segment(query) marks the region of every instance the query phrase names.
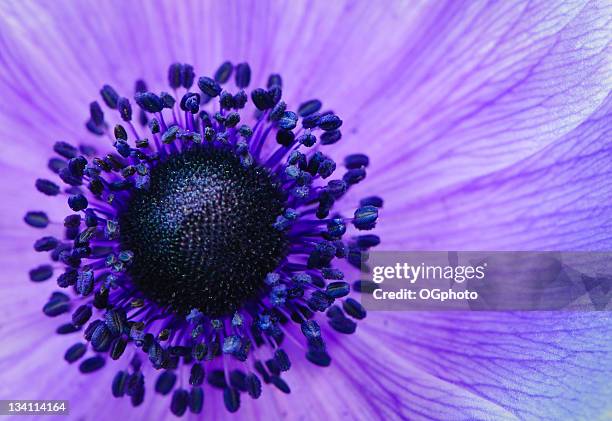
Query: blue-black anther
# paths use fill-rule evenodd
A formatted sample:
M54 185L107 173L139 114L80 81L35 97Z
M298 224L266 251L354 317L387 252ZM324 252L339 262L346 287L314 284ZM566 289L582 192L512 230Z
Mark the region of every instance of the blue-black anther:
M148 126L152 134L155 134L160 132L160 125L157 119L154 118L149 121Z
M312 99L301 104L298 108L298 113L301 117L305 117L313 114L317 112L321 109L322 105L321 101L320 101L316 99Z
M195 73L192 65L188 64L183 64L181 71L181 75L182 83L183 88L188 89L192 87L195 77Z
M251 71L250 67L248 63L240 63L236 66L236 70L235 77L236 85L241 89L248 87L251 79Z
M285 112L287 107L285 101L281 101L275 105L271 111L269 116L269 120L272 121L279 121L283 116Z
M373 206L378 208L382 208L384 203L382 198L381 198L377 196L372 196L364 198L360 201L360 205L361 207L366 206Z
M189 402L189 394L187 390L181 389L176 389L173 394L170 407L171 411L175 416L180 417L185 413Z
M364 179L365 179L366 175L366 171L362 168L358 168L354 169L351 169L346 172L343 177L343 180L350 186L358 183Z
M268 95L271 101L272 105L276 105L281 99L282 95L282 91L281 87L277 86L272 86L268 91Z
M123 337L119 337L114 339L111 345L109 353L110 357L114 360L118 360L123 354L126 348L127 344L127 340Z
M189 408L192 413L197 414L201 413L203 407L204 399L204 393L203 388L199 387L195 387L191 389L189 397Z
M240 396L238 391L234 388L230 387L225 387L223 395L224 401L226 408L230 413L234 413L239 409L240 403Z
M198 86L203 93L211 97L215 97L220 94L221 90L221 86L213 79L209 77L200 77L198 80Z
M262 388L261 386L261 382L258 377L254 374L248 374L245 378L245 384L248 394L254 399L258 399L261 395Z
M342 135L341 131L339 130L331 130L333 131L328 131L323 133L320 137L321 143L324 145L329 145L333 144L337 142L341 139Z
M277 143L278 143L283 146L288 147L292 145L295 139L295 135L292 131L284 130L278 130L277 132L276 139Z
M164 108L169 109L173 108L176 102L175 98L173 96L166 92L161 92L160 95L160 99L162 102Z
M117 398L124 396L126 391L128 379L129 379L129 373L124 370L117 372L112 382L112 388L111 386L113 396Z
M336 168L336 164L335 163L332 159L326 158L320 163L318 170L318 173L323 179L327 178L332 175Z
M274 354L274 358L280 370L280 371L284 372L289 370L291 366L291 363L289 358L287 354L284 350L280 349L277 349Z
M350 291L350 287L348 283L341 281L333 282L328 284L326 288L326 294L331 297L335 299L344 297L344 296L348 295L349 291Z
M301 323L301 330L304 335L307 339L317 339L321 337L321 331L319 326L317 322L313 320L308 320Z
M359 208L355 211L353 223L355 227L361 230L369 230L375 227L378 216L378 208L370 205L366 205Z
M110 85L105 85L101 88L100 93L104 102L109 108L114 109L117 107L117 103L119 96L116 91Z
M233 66L231 62L228 61L224 61L226 62L222 63L215 73L214 77L215 81L219 83L219 84L223 84L227 82L231 76L233 70Z
M101 107L97 101L94 101L90 103L90 114L91 120L96 126L100 126L104 124L104 115L103 111Z
M306 358L312 363L318 366L324 367L328 367L331 363L331 359L329 355L323 350L310 349L306 354Z
M113 129L115 139L127 141L128 137L127 132L123 126L119 124L118 124L114 127L114 131Z
M61 156L68 159L76 157L78 154L78 149L68 143L61 141L59 141L54 144L53 148L56 153Z
M70 307L69 302L62 300L54 299L56 300L51 300L46 303L43 308L43 313L50 317L55 317L60 315L69 311Z
M316 142L316 137L310 133L308 132L299 136L297 140L302 144L307 147L309 147L313 146Z
M203 383L204 377L205 374L201 364L197 363L195 363L192 367L190 371L189 384L193 386L199 386Z
M77 156L77 157L70 159L68 163L68 168L71 174L75 177L83 177L85 168L87 164L87 160L82 156Z
M197 114L199 110L200 102L200 95L194 93L189 96L189 97L185 98L184 103L184 109L189 112L193 114ZM183 102L181 102L181 105L183 105Z
M128 324L126 313L123 308L116 308L107 311L105 315L105 323L108 328L113 335L116 336L127 330Z
M93 349L99 352L104 352L108 350L110 346L112 340L112 336L109 330L104 323L97 325L91 336L91 342Z
M57 328L55 332L60 335L64 335L77 332L81 329L79 327L75 327L72 323L67 323L62 325L61 325Z
M314 113L314 114L307 116L302 119L302 123L303 127L307 129L311 129L317 127L318 124L321 117L318 113Z
M53 276L53 266L44 264L46 265L41 265L29 271L29 277L32 282L41 282L45 281L49 279Z
M356 330L357 324L353 321L345 317L337 317L330 320L329 319L329 323L332 328L337 331L344 334L353 334Z
M127 121L125 122L131 121L132 117L132 108L129 99L128 99L124 97L120 97L117 103L117 108L123 121Z
M46 251L50 251L54 249L58 246L59 242L57 238L50 236L45 236L35 241L34 246L34 250L38 252Z
M219 100L221 108L221 109L225 109L228 110L232 108L234 108L235 105L234 96L230 93L226 91L222 91L220 95L220 99Z
M102 368L105 364L105 359L100 356L95 356L87 359L82 362L79 367L79 371L84 374L90 373L98 370Z
M93 271L90 269L84 270L78 272L76 280L76 291L81 295L86 296L90 294L93 290L94 282L94 278Z
M253 102L257 109L262 110L262 111L273 107L274 105L273 101L271 97L267 91L261 88L257 88L251 92L251 98Z
M76 211L80 211L86 209L88 205L88 201L86 197L84 195L80 194L75 194L77 195L73 195L69 196L68 200L68 204L71 209L76 212Z
M67 165L65 160L60 158L52 157L54 158L49 159L48 164L48 168L52 171L57 174L63 168Z
M290 111L286 111L281 118L278 123L279 127L285 130L291 130L295 128L297 124L298 117L294 112Z
M233 99L234 103L234 108L239 109L243 109L246 104L248 100L248 97L245 91L243 89L236 94L235 94Z
M271 74L268 79L267 84L267 88L269 89L273 87L273 86L277 86L282 87L282 77L278 74Z
M380 237L376 235L370 234L368 235L361 235L357 237L357 246L362 249L367 249L373 247L374 247L380 244Z
M159 375L155 384L155 391L162 395L167 395L173 388L176 382L177 378L176 374L172 371L166 370L168 371L164 371Z
M286 382L279 377L277 376L272 376L270 379L272 383L275 386L281 391L284 393L288 394L290 393L290 389Z
M338 129L343 123L341 119L337 116L333 114L328 114L321 117L318 121L318 126L325 131L330 131Z
M182 64L178 63L173 63L169 66L168 73L168 80L169 86L175 89L179 88L182 83Z
M161 99L155 94L151 92L145 92L143 93L136 93L134 98L139 107L146 111L151 113L155 113L160 112L163 108L163 103Z
M87 349L86 345L82 343L77 343L68 348L64 355L64 359L69 363L73 363L82 357L85 353Z
M369 164L369 157L364 154L353 154L345 157L344 165L348 169L357 169L363 167L367 167Z
M236 126L240 121L240 114L236 112L231 112L227 114L224 125L228 128L232 128Z
M354 318L358 319L362 319L366 317L367 313L364 307L358 302L352 298L346 298L343 303L343 308L346 313Z
M73 312L72 317L72 323L76 326L81 326L88 322L92 315L92 309L90 305L84 304L79 307Z
M46 228L49 224L49 219L46 213L41 211L31 211L26 213L24 220L27 224L35 228Z

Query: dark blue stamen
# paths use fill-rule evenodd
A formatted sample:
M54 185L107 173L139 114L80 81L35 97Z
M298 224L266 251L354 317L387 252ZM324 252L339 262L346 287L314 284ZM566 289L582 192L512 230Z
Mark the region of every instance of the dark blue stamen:
M338 129L343 123L341 119L337 116L333 114L328 114L321 117L318 121L318 127L326 131L330 131Z
M144 110L151 113L155 113L159 112L163 109L164 105L162 101L158 96L151 92L147 92L143 93L136 93L135 98L136 104Z
M90 114L91 120L96 126L100 126L104 124L104 114L101 107L97 101L94 101L90 103Z
M208 77L200 77L198 80L198 86L202 92L210 97L215 97L219 95L221 91L221 87L215 80Z
M378 218L378 210L375 206L367 205L359 208L355 211L353 225L354 223L355 227L361 230L368 230L373 229L375 225Z
M182 389L178 389L174 391L171 402L171 412L178 417L182 416L186 411L189 401L189 394L186 390Z
M173 63L169 66L168 75L168 82L170 86L174 89L176 89L180 87L182 83L182 65L179 63Z
M230 387L226 387L223 394L224 402L227 410L232 413L236 412L239 408L240 404L240 397L239 392L235 389Z
M251 71L250 66L246 63L241 63L236 66L236 72L235 81L237 86L241 89L248 87L251 79Z
M104 102L109 108L114 109L117 107L117 103L119 96L115 90L110 86L108 85L104 85L101 90L100 93Z
M121 97L117 102L117 108L119 112L122 119L123 120L127 122L131 121L132 117L132 110L131 105L128 99L123 97ZM144 93L137 93L140 95L144 95Z
M355 300L351 298L347 298L343 303L343 308L345 312L354 318L358 319L362 319L366 317L366 311L364 307L360 303Z
M271 74L268 79L267 86L268 89L272 88L273 86L277 86L282 87L282 77L278 74Z
M34 246L34 250L39 252L46 251L50 251L54 249L58 246L59 242L60 241L56 238L51 236L45 236L35 241Z
M129 373L126 371L118 371L113 380L111 389L114 397L120 397L124 396L127 388L127 384L129 379Z
M87 359L82 362L79 367L80 372L85 374L93 372L98 370L102 368L105 364L105 359L100 356L95 356Z
M86 345L82 343L76 343L67 350L64 356L64 358L68 363L72 363L76 361L82 357L85 353L87 349Z
M156 382L155 387L156 392L163 395L167 395L173 388L176 382L177 377L175 373L171 371L163 371L159 376Z
M27 224L35 228L46 228L49 224L49 219L46 213L38 211L31 211L26 213L24 220Z
M231 62L227 61L221 64L221 65L215 73L214 80L220 84L223 84L227 82L231 76L233 70L233 66Z
M267 91L261 88L257 88L251 92L251 98L256 108L263 111L264 110L272 108L274 106L273 99Z
M75 310L72 315L72 323L76 326L83 326L91 318L92 314L92 309L90 305L84 304Z
M369 164L369 159L367 155L361 154L353 154L346 157L344 163L347 169L357 169L363 167L367 167Z
M192 413L197 414L201 413L203 407L204 399L204 390L200 387L193 387L190 393L189 400L189 408Z
M313 114L317 112L321 109L322 105L321 101L320 101L316 99L312 99L301 104L300 105L298 109L298 113L301 117L305 117Z
M29 277L32 282L41 282L45 281L49 279L53 276L53 267L50 265L41 265L29 271Z
M331 130L333 131L328 131L323 133L320 137L321 143L324 145L329 145L333 144L337 142L341 139L342 135L340 131L338 130Z
M74 211L80 211L86 209L88 205L88 201L86 197L84 195L80 194L75 194L77 195L73 195L69 196L68 201L69 207Z
M183 88L188 89L192 87L195 77L195 73L193 68L194 67L189 64L183 64L181 74L182 84Z
M53 147L53 148L55 152L63 157L68 159L76 157L78 153L78 149L71 145L65 142L59 141L61 142L56 142Z

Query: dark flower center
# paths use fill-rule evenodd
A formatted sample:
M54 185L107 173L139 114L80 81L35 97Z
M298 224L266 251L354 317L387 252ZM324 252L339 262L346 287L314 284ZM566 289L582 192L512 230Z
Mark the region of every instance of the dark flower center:
M120 217L122 247L133 251L135 257L130 273L137 287L146 295L161 304L171 306L175 311L186 313L195 308L210 316L217 316L233 312L260 290L265 275L275 269L285 254L286 242L283 233L273 228L274 221L283 211L285 201L278 184L266 169L256 165L245 167L233 151L212 147L201 148L170 155L151 169L149 190L139 190L130 200Z

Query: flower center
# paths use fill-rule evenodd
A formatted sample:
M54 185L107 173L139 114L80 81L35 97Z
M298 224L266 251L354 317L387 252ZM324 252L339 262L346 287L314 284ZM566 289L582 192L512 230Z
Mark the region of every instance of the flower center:
M186 314L194 307L211 317L232 313L260 290L265 275L275 269L285 254L286 242L283 233L273 228L273 223L283 210L285 200L275 179L265 168L254 165L249 167L243 166L236 154L226 149L209 147L194 149L170 155L151 169L149 190L141 190L132 197L120 217L122 247L133 251L135 258L130 272L136 286L145 294L162 305L171 306L173 310Z

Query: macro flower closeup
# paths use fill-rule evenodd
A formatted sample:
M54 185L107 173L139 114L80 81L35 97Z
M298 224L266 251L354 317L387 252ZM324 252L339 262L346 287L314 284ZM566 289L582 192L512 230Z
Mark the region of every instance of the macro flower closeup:
M259 1L5 1L0 4L0 168L3 203L0 221L0 400L68 400L70 419L202 419L609 419L612 413L612 318L607 311L460 311L369 311L359 298L376 286L362 278L362 264L373 251L455 250L608 252L612 247L612 4L606 1Z

